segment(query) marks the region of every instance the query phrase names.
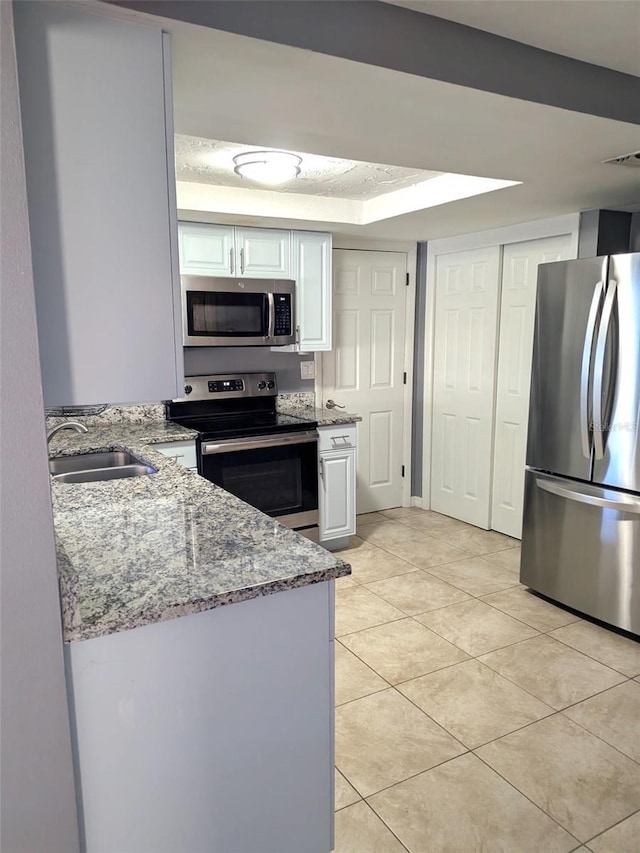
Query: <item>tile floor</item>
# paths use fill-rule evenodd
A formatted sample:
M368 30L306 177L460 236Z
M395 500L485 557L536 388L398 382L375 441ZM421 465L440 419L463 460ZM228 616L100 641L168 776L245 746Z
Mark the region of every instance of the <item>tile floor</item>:
M341 556L352 565L352 575L336 582L336 853L567 853L579 850L595 853L640 853L640 643L597 626L535 596L518 583L519 543L498 533L482 531L435 513L416 509L396 509L359 517L357 533Z

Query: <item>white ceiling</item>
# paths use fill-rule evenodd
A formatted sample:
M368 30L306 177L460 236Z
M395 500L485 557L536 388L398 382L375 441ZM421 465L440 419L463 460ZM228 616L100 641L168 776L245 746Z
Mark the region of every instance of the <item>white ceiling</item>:
M640 126L498 95L331 56L166 19L158 19L172 35L175 132L207 139L230 140L250 146L279 148L372 163L391 164L406 169L456 173L523 182L517 186L359 226L338 226L328 219L297 217L242 216L197 212L194 219L331 230L334 234L381 240L425 240L477 231L598 207L640 207L640 183L637 169L602 164L602 160L640 149Z
M307 193L323 197L342 198L352 200L366 200L438 176L438 172L336 158L330 158L298 151L291 151L302 158L301 173L298 178L280 186L271 187L270 191L301 194ZM175 140L176 178L180 181L195 182L227 187L253 188L257 185L235 173L233 157L238 154L254 150L263 150L250 145L177 134Z
M556 53L640 77L640 2L636 0L385 0L394 4L470 26Z

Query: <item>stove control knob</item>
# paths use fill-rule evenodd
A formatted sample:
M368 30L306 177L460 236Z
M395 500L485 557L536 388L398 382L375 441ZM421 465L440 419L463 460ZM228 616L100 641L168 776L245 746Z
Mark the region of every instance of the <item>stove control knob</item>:
M267 388L267 384L264 380L260 380L258 383L257 388L258 386L258 390L265 390L266 386Z
M275 383L273 380L269 380L267 383L267 387L270 391L271 390L275 387Z
M184 391L185 395L189 395L192 391L193 390L191 385L188 384L184 386Z

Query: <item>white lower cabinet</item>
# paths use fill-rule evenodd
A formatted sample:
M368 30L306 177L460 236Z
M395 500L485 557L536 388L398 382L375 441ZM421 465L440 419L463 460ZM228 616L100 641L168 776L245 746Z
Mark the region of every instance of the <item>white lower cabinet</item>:
M334 773L333 740L333 580L111 634L65 644L72 736L77 761L80 813L86 853L284 853L329 853L333 848Z
M355 503L356 481L356 425L349 425L336 427L319 428L319 462L320 466L319 489L319 542L325 542L344 538L354 534L356 529L356 510Z
M196 453L195 440L168 442L152 445L152 449L158 451L178 464L191 470L197 471L197 457Z

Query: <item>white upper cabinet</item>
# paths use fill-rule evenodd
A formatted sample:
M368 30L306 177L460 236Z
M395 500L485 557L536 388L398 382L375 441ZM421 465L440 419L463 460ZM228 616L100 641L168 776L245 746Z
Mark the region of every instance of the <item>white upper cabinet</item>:
M299 351L330 351L332 344L332 319L331 300L332 290L331 255L332 239L329 233L301 232L292 232L292 275L297 283L297 324L299 328Z
M291 247L291 232L278 230L254 228L235 228L236 257L236 268L235 275L248 278L262 278L285 279L291 278L291 265L290 261Z
M234 230L232 226L215 225L196 223L180 223L179 236L180 272L185 275L231 276L236 274L234 251Z
M169 38L158 28L133 24L91 11L53 3L15 3L16 40L29 214L44 399L47 406L162 400L178 394L183 376L180 318Z
M311 352L332 350L332 238L330 233L299 231L294 232L250 227L244 228L204 223L180 222L180 273L186 275L233 276L246 278L291 279L296 281L296 323L298 330L298 343L292 346L272 348L279 351Z
M180 236L180 273L186 275L230 276L252 278L291 279L291 232L271 229L245 228L204 223L181 222L179 226Z

